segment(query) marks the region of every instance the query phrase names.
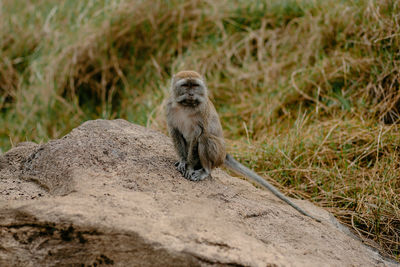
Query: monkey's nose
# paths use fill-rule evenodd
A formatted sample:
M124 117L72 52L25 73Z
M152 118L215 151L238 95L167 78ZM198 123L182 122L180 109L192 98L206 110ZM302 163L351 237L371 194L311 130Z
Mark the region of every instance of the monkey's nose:
M190 92L187 94L191 97L193 97L195 95L191 92Z

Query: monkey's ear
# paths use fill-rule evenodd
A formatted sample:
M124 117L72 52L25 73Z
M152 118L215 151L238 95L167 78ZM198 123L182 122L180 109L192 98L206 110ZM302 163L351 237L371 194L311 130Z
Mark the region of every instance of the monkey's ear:
M207 85L204 75L200 75L200 78L203 83L206 88L207 86Z
M175 82L176 75L174 74L171 79L171 85L170 86L173 91L173 87Z

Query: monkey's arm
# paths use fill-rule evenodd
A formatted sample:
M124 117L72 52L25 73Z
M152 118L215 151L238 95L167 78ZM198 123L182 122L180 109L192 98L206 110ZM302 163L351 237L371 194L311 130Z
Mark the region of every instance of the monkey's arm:
M249 178L265 187L266 188L270 191L276 196L294 208L302 214L311 218L317 221L317 222L321 222L320 220L316 218L309 214L294 203L284 195L276 188L261 177L251 170L244 166L234 159L231 155L227 154L225 160L224 164L229 168L237 173L238 173L248 178Z
M202 133L202 128L200 127L198 131L197 130L193 137L189 143L188 147L187 162L187 166L186 170L184 174L185 178L189 179L190 180L194 180L193 177L194 171L195 173L195 168L199 163L200 162L198 153L199 139L199 138Z
M198 161L197 149L198 143L198 137L194 137L189 144L188 149L187 159L188 167L193 169L197 163Z
M182 173L186 171L186 165L188 153L188 148L187 143L183 136L178 129L174 128L170 130L170 134L172 138L174 145L179 157L179 161L175 163L175 165L180 172Z

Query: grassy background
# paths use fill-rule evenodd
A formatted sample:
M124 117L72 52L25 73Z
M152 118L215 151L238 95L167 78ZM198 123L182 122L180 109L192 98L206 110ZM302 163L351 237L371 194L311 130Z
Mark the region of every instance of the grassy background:
M41 142L62 136L86 120L100 118L120 118L165 131L162 103L167 94L170 74L183 69L194 69L205 75L214 101L221 117L230 152L248 166L254 169L291 197L308 199L334 213L339 220L353 228L366 242L397 259L400 253L400 134L399 130L400 92L400 6L397 0L351 0L347 1L325 0L246 1L242 0L204 1L196 0L180 1L176 0L138 1L116 0L83 1L59 0L2 0L0 7L0 154L17 143L26 140Z

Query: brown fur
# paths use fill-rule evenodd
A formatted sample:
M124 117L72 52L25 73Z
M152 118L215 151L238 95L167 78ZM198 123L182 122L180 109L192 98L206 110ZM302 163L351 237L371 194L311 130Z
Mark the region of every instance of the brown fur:
M181 71L176 74L175 73L175 78L179 79L186 78L197 78L202 79L201 75L195 71L189 70L185 71Z

